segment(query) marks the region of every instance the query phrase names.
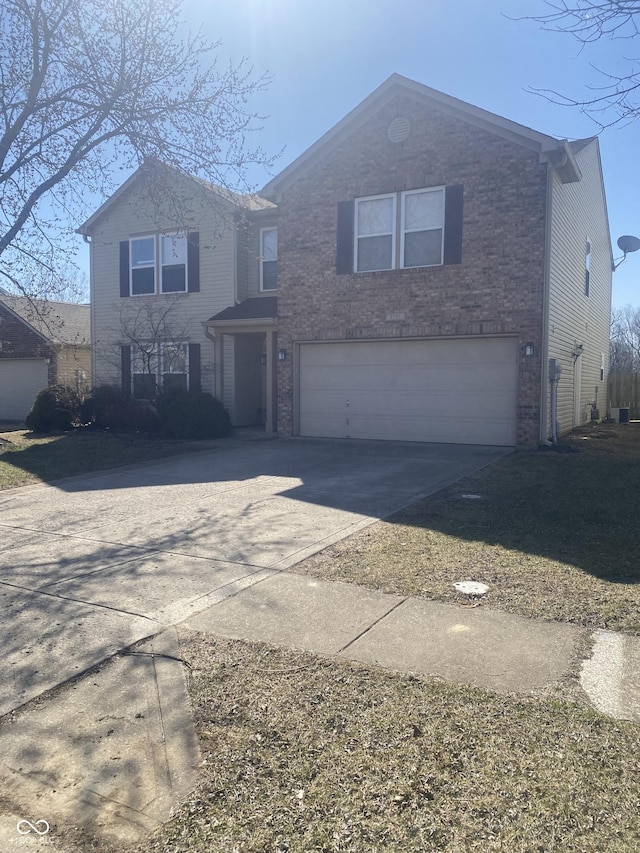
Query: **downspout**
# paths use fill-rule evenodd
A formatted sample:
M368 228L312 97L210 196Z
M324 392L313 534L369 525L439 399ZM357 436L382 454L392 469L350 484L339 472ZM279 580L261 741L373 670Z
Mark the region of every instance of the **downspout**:
M216 360L216 338L215 333L211 333L206 322L202 322L203 331L205 336L206 337L213 342L213 351L214 355L213 362L214 367L213 374L213 396L220 399L217 392L218 378L218 372Z
M541 444L547 443L548 435L547 427L548 421L548 381L551 392L551 403L552 407L551 420L552 434L556 433L556 419L553 411L557 399L554 394L554 384L549 381L549 319L551 268L552 216L553 181L553 166L548 161L547 168L545 218L545 246L542 313L542 349L540 369L540 422L539 427Z
M91 369L91 388L95 387L96 381L95 354L96 346L94 316L94 300L93 296L94 280L94 260L91 237L85 232L82 232L83 241L90 246L90 315Z

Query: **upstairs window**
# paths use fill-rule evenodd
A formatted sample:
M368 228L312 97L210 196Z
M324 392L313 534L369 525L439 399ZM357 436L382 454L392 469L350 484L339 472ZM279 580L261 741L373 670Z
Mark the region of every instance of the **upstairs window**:
M591 245L590 241L587 241L585 251L585 296L589 298L590 292L590 278L591 256Z
M161 235L160 239L161 251L161 292L166 293L182 292L186 291L187 273L187 239L185 233L175 233L177 234Z
M336 259L336 270L338 274L373 272L427 267L462 263L463 197L463 185L454 185L445 187L433 187L359 198L338 203Z
M271 291L277 289L277 228L263 228L260 232L260 289L263 291Z
M200 291L199 262L199 231L188 232L165 233L131 238L120 243L120 297L188 292L192 293Z
M130 283L132 295L155 294L155 237L144 237L142 238L135 238L130 241L131 273Z
M444 188L434 190L421 190L402 193L402 228L401 267L406 268L439 265L443 264L444 200Z
M394 268L395 244L396 198L394 193L393 195L357 199L355 205L355 238L356 272L370 271L389 270Z

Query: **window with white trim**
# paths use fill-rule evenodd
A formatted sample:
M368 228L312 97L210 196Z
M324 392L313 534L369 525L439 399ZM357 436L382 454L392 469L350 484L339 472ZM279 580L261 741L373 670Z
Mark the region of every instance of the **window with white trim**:
M182 232L130 238L130 295L152 295L158 293L166 293L187 292L187 271L188 265L187 234Z
M396 193L382 196L361 198L355 200L355 269L358 272L388 270L395 268Z
M419 267L441 265L443 261L444 211L444 188L409 191L401 193L402 203L401 231L402 235L400 268Z
M156 286L155 273L155 237L143 237L130 239L130 256L131 260L130 279L130 291L132 295L154 294Z
M354 258L354 268L356 272L379 271L440 265L444 264L445 187L436 187L355 199Z
M277 290L277 227L270 227L260 229L260 290L263 291Z
M161 256L161 275L160 279L161 285L160 289L162 293L186 292L187 286L187 235L183 233L164 234L160 236Z
M131 357L131 368L132 390L133 397L139 399L154 400L159 390L167 391L176 390L188 390L189 382L189 348L187 343L181 342L148 343L138 343L132 348Z
M591 242L587 239L585 250L585 286L584 288L585 296L590 297L590 281L591 259Z

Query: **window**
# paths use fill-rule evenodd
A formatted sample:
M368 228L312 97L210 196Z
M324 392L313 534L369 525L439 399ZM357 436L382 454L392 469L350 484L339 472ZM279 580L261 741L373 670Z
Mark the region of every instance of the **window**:
M401 267L405 268L438 265L443 263L444 206L444 189L404 192L402 196L402 230Z
M187 248L186 234L179 234L161 235L160 239L161 247L161 289L162 293L184 292L186 288Z
M277 290L277 229L274 227L261 229L260 234L260 289L263 291Z
M585 258L585 296L589 297L590 293L590 277L591 255L591 245L590 241L586 241Z
M160 348L161 356L162 382L163 391L180 390L188 390L188 351L187 344L183 343L163 343Z
M145 237L132 239L130 252L131 260L131 295L151 294L155 293L155 237Z
M395 246L396 195L387 195L378 197L366 198L356 200L356 220L355 225L356 245L355 249L356 259L356 271L361 272L368 271L389 270L394 268Z
M180 342L164 342L159 344L139 344L131 348L131 369L132 389L133 397L139 399L154 400L159 389L166 391L171 390L188 390L189 362L188 354L189 350L188 344Z
M176 232L136 237L120 242L120 297L166 293L196 292L200 290L199 278L199 232Z
M445 208L445 188L415 190L355 200L355 272L378 271L439 265L443 264Z

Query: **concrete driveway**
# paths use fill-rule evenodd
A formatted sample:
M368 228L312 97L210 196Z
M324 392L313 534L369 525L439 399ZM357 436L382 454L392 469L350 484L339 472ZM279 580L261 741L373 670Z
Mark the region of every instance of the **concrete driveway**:
M377 442L292 439L269 441L227 440L202 453L35 486L0 492L0 684L0 715L76 675L132 643L179 622L323 548L424 495L430 494L510 452L510 448Z

